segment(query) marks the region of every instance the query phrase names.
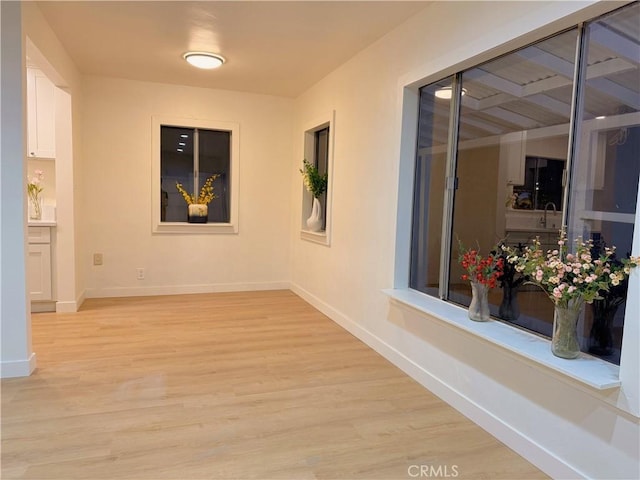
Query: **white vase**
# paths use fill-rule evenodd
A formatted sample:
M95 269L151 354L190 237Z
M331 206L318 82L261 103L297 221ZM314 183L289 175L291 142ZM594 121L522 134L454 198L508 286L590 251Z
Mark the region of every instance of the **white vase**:
M318 232L322 230L323 219L322 216L322 210L320 202L317 198L314 198L313 201L311 214L306 221L307 226L308 230L314 232Z
M189 204L188 207L188 223L207 223L208 217L208 206L205 204Z

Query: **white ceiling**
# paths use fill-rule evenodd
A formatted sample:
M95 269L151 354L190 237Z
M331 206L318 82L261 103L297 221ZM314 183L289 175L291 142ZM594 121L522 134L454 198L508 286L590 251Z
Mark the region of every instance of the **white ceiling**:
M430 2L408 1L368 1L362 2L330 1L326 2L306 1L273 2L267 1L186 2L182 1L146 1L140 2L118 1L84 1L76 2L42 1L37 5L80 71L86 74L259 93L289 97L296 97L340 65L426 6ZM189 50L208 51L224 55L228 63L216 70L198 70L185 62L181 55Z

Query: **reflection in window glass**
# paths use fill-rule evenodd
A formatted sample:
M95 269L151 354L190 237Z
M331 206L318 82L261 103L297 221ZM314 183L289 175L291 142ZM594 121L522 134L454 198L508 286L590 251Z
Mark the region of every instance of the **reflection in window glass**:
M514 186L514 192L519 192L518 197L520 201L517 208L525 209L530 208L536 210L544 210L545 207L555 209L562 205L563 190L563 174L566 165L566 161L539 157L533 157L527 156L525 161L524 184L522 188ZM525 203L525 199L529 201L528 207ZM526 192L526 196L521 195Z
M458 240L468 247L478 247L485 256L502 240L511 246L528 245L537 235L545 246L552 245L561 224L562 174L566 164L577 33L574 29L464 72L461 78L465 94L462 99L456 173L458 186L455 192L449 286L449 300L468 306L471 300L470 282L461 281L462 269L458 262ZM492 315L524 328L547 335L551 334L553 319L553 305L538 287L518 284L517 288L504 282L503 287L491 290L489 298ZM500 308L502 303L517 301L516 308Z
M443 202L445 190L445 179L452 82L451 78L422 88L420 92L420 105L414 189L413 224L410 274L410 287L433 296L439 296L439 279L442 230Z
M314 163L320 175L323 176L328 174L329 142L329 126L326 127L314 132ZM329 186L327 184L327 189L319 198L320 204L326 206L322 210L323 221L322 230L326 230L327 200L327 191Z
M198 191L209 177L216 175L213 185L216 198L208 205L208 222L229 222L229 200L230 160L231 156L230 147L231 132L225 131L198 129L199 146L198 169Z
M161 128L161 205L160 216L162 222L187 222L188 210L186 202L176 187L176 183L180 183L186 191L197 197L205 181L212 175L218 175L213 184L216 197L208 206L208 222L229 222L229 192L231 148L231 132L171 126L163 126ZM197 137L197 145L194 149L194 141Z
M616 246L618 258L629 256L631 250L640 171L640 71L638 65L640 30L640 4L635 3L589 24L587 28L586 84L584 89L576 157L572 169L572 183L569 214L569 232L572 237L592 238L597 246ZM626 282L586 309L578 328L582 350L619 364L627 289Z
M161 126L161 221L172 222L187 222L187 211L184 200L176 187L176 183L181 183L187 192L192 192L194 188L194 166L193 162L194 154L193 140L195 129L169 126Z

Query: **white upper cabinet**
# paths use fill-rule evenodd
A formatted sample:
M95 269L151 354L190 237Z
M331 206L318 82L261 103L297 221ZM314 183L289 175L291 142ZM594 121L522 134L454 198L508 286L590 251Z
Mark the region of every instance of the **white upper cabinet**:
M507 183L510 185L524 185L526 150L526 145L527 131L515 132L503 135L500 142L500 163L506 164L507 174Z
M42 158L55 158L55 86L40 70L33 68L27 68L27 107L28 135L28 156Z

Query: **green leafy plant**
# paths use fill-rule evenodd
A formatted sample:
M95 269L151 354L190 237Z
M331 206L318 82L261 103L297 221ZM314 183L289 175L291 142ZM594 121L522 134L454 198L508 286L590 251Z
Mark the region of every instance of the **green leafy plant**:
M314 198L318 198L327 190L328 174L320 175L316 166L304 159L304 168L299 170L303 177L304 185Z
M199 204L208 205L213 199L218 198L214 192L213 181L220 176L217 173L207 178L202 187L198 196L192 195L186 191L181 183L176 182L176 187L181 194L188 205Z

